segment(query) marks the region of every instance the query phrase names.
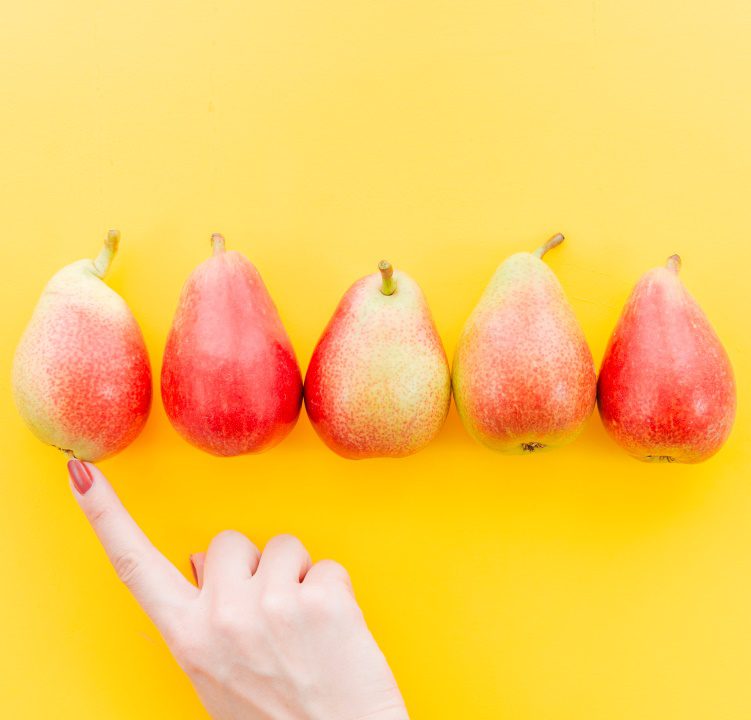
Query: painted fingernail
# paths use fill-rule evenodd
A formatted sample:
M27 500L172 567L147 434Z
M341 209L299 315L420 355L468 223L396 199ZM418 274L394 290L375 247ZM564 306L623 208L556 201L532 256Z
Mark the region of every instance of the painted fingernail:
M197 571L194 560L194 555L190 555L190 564L193 575L196 585L198 585L198 578Z
M76 490L80 495L84 495L91 487L93 483L93 478L89 469L84 463L73 457L67 464L69 475Z

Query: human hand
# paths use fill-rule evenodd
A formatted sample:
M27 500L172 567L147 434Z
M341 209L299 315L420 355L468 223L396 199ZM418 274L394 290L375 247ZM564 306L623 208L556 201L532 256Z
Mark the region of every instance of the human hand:
M199 587L193 586L152 544L124 508L110 484L94 465L71 459L68 466L74 493L120 578L158 628L180 666L187 673L209 713L216 720L407 720L408 715L390 668L367 627L344 568L330 560L314 563L299 540L285 534L271 539L262 553L242 534L229 530L214 537L206 553L192 557Z

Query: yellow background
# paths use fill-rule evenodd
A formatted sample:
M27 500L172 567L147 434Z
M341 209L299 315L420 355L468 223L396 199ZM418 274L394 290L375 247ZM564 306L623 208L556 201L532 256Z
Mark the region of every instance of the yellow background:
M701 466L646 466L628 458L605 434L595 414L577 443L549 455L519 458L496 455L471 441L453 411L438 440L417 456L398 461L346 462L324 448L304 416L284 444L262 456L220 460L189 447L167 423L157 392L147 430L125 453L102 464L133 514L160 548L187 574L189 553L204 549L212 535L227 527L243 530L259 545L280 531L298 534L317 558L332 556L348 566L367 617L394 669L414 718L548 720L736 720L751 717L751 488L749 484L749 178L751 170L751 6L741 0L671 2L599 0L278 0L270 2L6 2L0 32L2 282L0 286L0 376L8 379L13 350L46 279L63 264L96 253L109 226L120 227L124 239L108 282L126 298L143 327L157 379L161 353L181 284L209 251L209 233L219 230L261 270L305 368L319 334L344 290L385 256L421 282L450 355L466 316L498 263L515 250L532 249L558 229L569 239L548 257L570 297L598 361L628 291L641 273L675 251L684 256L683 278L710 316L733 358L739 385L739 413L734 433L721 455ZM149 622L115 579L69 493L62 456L33 439L14 411L6 381L2 384L0 716L10 718L198 719L205 715Z

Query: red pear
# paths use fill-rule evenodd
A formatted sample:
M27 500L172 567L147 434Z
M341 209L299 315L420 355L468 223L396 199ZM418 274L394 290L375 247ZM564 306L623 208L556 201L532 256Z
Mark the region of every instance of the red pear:
M704 313L679 279L680 257L672 255L665 266L650 270L640 280L630 295L606 350L598 381L598 405L603 422L610 435L636 458L650 462L671 462L696 463L707 459L718 451L729 435L735 417L736 395L733 372L727 353Z
M212 237L213 255L194 270L184 286L164 353L161 380L163 404L173 425L183 437L196 446L214 455L229 456L262 451L276 445L291 431L297 421L302 399L302 379L294 351L275 306L256 268L242 255L235 251L225 251L224 238L216 233Z
M102 281L118 248L119 232L111 230L96 260L79 260L61 269L48 282L16 351L13 369L13 392L18 410L31 429L41 440L83 460L97 461L117 453L134 440L145 424L151 404L151 371L147 352L141 331L124 299Z

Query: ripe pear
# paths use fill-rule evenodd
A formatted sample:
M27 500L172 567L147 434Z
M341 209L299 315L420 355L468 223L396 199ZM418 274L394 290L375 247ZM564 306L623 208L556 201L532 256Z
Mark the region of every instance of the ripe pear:
M168 416L176 430L193 445L215 455L230 456L263 451L279 443L296 425L302 401L302 378L292 345L273 302L256 268L241 253L225 250L225 238L215 233L212 237L213 255L195 269L184 285L165 348L161 376L162 399Z
M600 415L609 434L632 455L642 461L696 463L705 460L717 452L728 437L735 417L736 393L733 372L727 353L704 313L679 279L680 257L673 254L664 267L654 268L642 276L629 297L605 353L598 380L598 400Z
M546 252L563 241L563 235L557 234L535 252L514 254L500 265L466 323L457 345L452 374L455 401L461 418L469 433L490 448L509 454L528 454L564 445L575 438L594 409L596 389L596 375L592 355L580 326L556 276L542 260Z
M146 422L151 402L151 371L147 352L140 328L124 300L102 281L117 250L120 234L114 230L109 233L102 250L95 260L79 260L58 271L46 285L16 351L12 374L14 399L20 414L38 438L82 460L97 461L120 451L133 441Z
M305 379L305 401L308 414L317 433L330 448L345 458L401 457L417 452L434 438L444 423L450 404L450 376L446 355L425 298L418 284L403 272L395 272L387 261L379 263L379 272L360 279L345 293L314 351Z

